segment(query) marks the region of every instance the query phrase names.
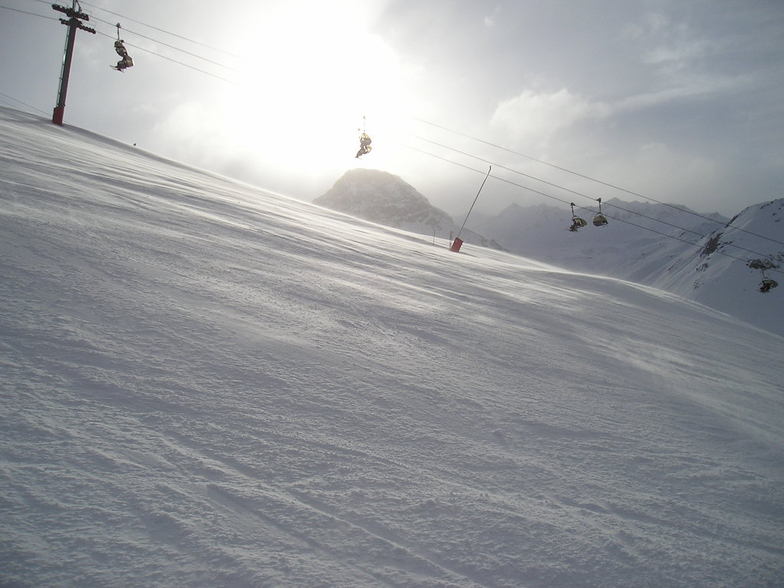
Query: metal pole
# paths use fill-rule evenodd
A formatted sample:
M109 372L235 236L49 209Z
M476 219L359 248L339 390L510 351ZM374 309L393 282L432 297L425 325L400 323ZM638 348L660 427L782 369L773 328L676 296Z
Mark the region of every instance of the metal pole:
M479 189L474 200L458 233L457 238L459 238L465 225L476 202L491 172L492 166L489 166L488 171Z
M83 12L78 4L78 0L72 0L72 6L69 8L56 4L52 4L52 8L57 11L66 14L69 18L66 20L61 18L60 22L68 26L68 31L58 94L58 100L53 112L52 123L62 125L71 66L73 55L76 33L76 29L80 29L95 34L95 29L83 25L81 21L89 21L89 16Z
M77 26L80 22L75 18L71 18L68 22L68 31L58 94L58 100L53 112L53 117L52 122L59 125L63 125L63 119L68 85L73 54Z

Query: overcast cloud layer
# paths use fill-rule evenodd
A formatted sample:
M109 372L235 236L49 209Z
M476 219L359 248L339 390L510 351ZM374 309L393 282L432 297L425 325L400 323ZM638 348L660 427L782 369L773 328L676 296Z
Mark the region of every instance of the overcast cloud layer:
M228 0L218 8L206 2L97 0L80 4L99 34L79 33L66 110L66 122L163 154L310 200L326 191L342 173L358 165L383 169L402 177L452 214L466 209L490 161L498 176L569 201L574 194L535 182L504 167L595 196L635 198L533 161L538 158L660 200L731 215L748 205L782 196L784 122L784 4L778 1L633 1L541 2L514 0L495 2L446 1L245 2ZM41 0L3 0L0 18L0 103L49 116L55 102L66 28L56 20L62 16ZM512 202L539 203L546 197L495 179L489 183L479 207L490 213ZM112 46L117 20L137 66L121 75L107 67L117 59ZM357 129L365 124L373 136L375 150L361 161L355 159Z

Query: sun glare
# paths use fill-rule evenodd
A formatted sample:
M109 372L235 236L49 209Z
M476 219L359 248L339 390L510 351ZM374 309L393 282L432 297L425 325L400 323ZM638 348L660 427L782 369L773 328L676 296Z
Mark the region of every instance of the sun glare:
M246 41L245 58L239 68L242 72L242 81L226 98L225 109L228 131L240 145L268 161L291 170L309 169L314 171L335 165L337 159L345 163L346 154L353 156L358 146L358 131L365 123L370 134L398 128L406 103L401 86L400 64L392 51L379 37L369 33L361 15L347 20L345 12L335 13L328 11L330 3L324 3L323 8L311 9L306 18L292 9L285 10Z

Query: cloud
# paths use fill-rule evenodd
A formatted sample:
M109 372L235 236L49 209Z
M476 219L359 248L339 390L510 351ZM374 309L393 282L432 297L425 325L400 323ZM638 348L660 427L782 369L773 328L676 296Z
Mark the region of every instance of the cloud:
M495 27L497 23L497 18L499 13L501 9L501 5L496 5L492 12L484 17L483 22L485 27L489 29Z
M584 120L605 118L613 111L608 104L601 102L593 102L564 88L552 93L537 93L527 89L515 97L501 102L492 115L490 123L495 129L502 130L511 138L529 137L528 142L546 141L550 136L561 130L566 129Z
M232 157L235 150L234 143L226 131L224 123L213 107L204 104L198 101L187 101L176 106L153 127L152 140L159 145L162 150L178 159L204 165L210 169L214 169L222 163Z
M717 206L716 199L730 199L740 187L732 181L736 170L728 169L726 165L709 154L696 153L683 145L652 142L630 147L625 151L595 162L593 173L602 178L612 178L615 185L626 186L665 201L689 204L697 209L715 210ZM726 208L723 213L732 213L732 208ZM618 194L622 199L627 195Z
M697 39L691 39L674 43L659 45L645 52L642 57L643 62L649 64L662 66L666 65L677 69L681 69L687 66L694 61L710 54L717 46L715 42Z
M670 19L665 15L661 13L648 12L643 15L635 22L629 22L621 29L622 37L627 40L636 41L655 35L659 34L670 26Z
M738 76L704 75L695 74L692 76L677 80L673 80L670 86L636 94L630 95L617 101L612 109L616 112L637 112L663 105L690 100L703 99L729 93L740 92L749 85L751 77L746 75Z
M702 61L709 60L722 53L726 41L714 35L710 37L704 27L697 28L682 20L676 21L669 17L659 13L646 13L635 22L629 23L623 28L621 37L639 47L639 61L644 66L650 66L660 74L666 75L686 71L699 66Z
M702 74L670 79L667 84L645 91L618 97L614 100L593 100L564 88L551 92L537 92L526 89L516 96L498 103L490 119L490 127L515 143L522 142L532 146L545 144L557 134L575 127L584 122L607 120L617 116L644 112L668 105L690 101L710 99L722 94L737 93L749 85L749 75L734 76Z

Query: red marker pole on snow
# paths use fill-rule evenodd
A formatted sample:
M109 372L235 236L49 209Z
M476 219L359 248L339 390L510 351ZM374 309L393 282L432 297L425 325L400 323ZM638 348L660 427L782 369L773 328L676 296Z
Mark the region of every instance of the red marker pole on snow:
M492 166L489 166L488 171L479 189L473 202L459 231L457 236L453 241L450 250L454 252L459 252L463 242L460 238L461 233L480 194L491 172Z

